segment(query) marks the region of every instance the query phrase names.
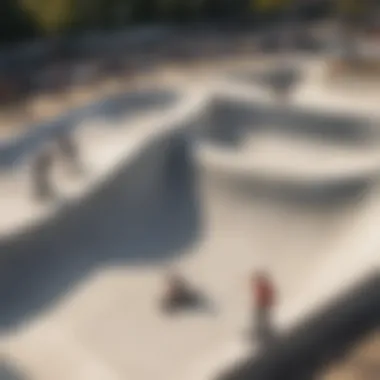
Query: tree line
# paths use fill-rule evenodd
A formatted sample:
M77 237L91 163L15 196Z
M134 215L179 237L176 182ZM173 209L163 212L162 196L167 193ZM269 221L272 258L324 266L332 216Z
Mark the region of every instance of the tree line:
M97 30L112 29L139 24L161 22L180 23L216 20L221 21L225 20L232 21L257 23L275 18L284 13L295 1L299 4L309 4L302 12L311 13L326 10L326 2L313 1L314 7L309 7L311 1L289 0L2 0L0 15L0 42L12 42L31 37L40 37L78 33L88 30Z

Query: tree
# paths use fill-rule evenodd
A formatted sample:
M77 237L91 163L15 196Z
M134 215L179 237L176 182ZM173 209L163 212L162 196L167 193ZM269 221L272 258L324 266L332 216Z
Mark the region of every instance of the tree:
M34 36L36 33L36 27L33 21L29 16L19 5L15 0L2 0L1 10L0 17L0 36L1 42L11 42L14 40L22 39L28 37Z
M41 31L46 34L57 34L68 29L74 20L75 0L22 0L22 6L36 22Z
M251 3L251 8L253 11L264 12L275 12L283 10L284 8L292 2L292 0L252 0Z

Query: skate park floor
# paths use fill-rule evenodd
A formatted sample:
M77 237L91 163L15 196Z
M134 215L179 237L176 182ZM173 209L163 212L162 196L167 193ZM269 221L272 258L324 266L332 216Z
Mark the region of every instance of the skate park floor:
M65 380L89 378L110 380L128 378L143 380L153 378L167 380L201 378L200 366L214 353L233 342L244 348L250 321L249 295L246 291L248 277L255 268L268 269L279 291L278 323L284 325L307 306L335 291L377 264L374 252L379 242L376 226L380 218L380 194L376 178L372 178L351 197L343 202L291 203L273 196L253 192L246 175L217 175L226 169L223 162L216 169L204 159L186 138L169 137L169 142L150 149L148 154L137 159L132 170L119 168L111 184L66 218L58 227L46 227L41 235L18 242L13 249L15 256L2 262L0 303L2 308L0 350L3 360L14 364L27 379ZM171 318L161 314L157 305L162 289L163 274L171 267L179 268L210 301L210 310L202 310ZM131 195L131 178L144 184ZM150 181L136 174L150 174Z

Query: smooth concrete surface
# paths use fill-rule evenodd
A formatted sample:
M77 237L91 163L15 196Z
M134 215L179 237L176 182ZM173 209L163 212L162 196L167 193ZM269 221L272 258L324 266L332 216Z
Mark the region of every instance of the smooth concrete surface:
M339 260L332 248L345 238L345 231L351 232L354 223L360 216L368 198L364 194L361 202L346 202L342 205L313 207L303 204L290 204L281 200L253 197L246 191L230 188L208 173L206 167L192 164L191 153L178 135L173 140L149 149L149 154L140 156L134 165L129 165L107 186L90 201L36 234L2 248L3 253L1 280L1 302L2 352L5 360L17 363L32 379L80 379L90 377L102 379L147 378L174 379L186 378L213 353L220 351L221 347L237 341L236 347L242 354L249 322L249 302L246 290L248 276L253 268L268 268L280 290L280 304L284 306L306 294L310 279L323 264L335 257L337 269L348 259L339 252ZM193 283L205 293L215 307L213 311L201 311L171 318L163 316L158 309L163 271L169 265L179 266ZM323 287L330 292L330 284L326 281Z
M67 207L67 203L83 198L93 188L104 181L120 162L125 162L126 157L135 155L137 150L141 149L145 141L167 129L173 128L191 116L193 112L199 113L199 108L204 106L204 100L202 93L183 90L182 95L167 113L162 109L144 114L138 114L133 117L126 112L125 117L118 121L104 120L100 119L81 122L73 135L79 147L84 173L78 176L72 175L62 162L58 162L54 165L53 180L57 189L57 199L46 203L39 203L34 200L33 195L30 160L25 162L17 167L1 173L1 198L0 202L2 210L8 214L8 218L1 218L0 225L0 237L5 238L9 235L16 234L20 230L28 228L47 220ZM42 148L54 149L54 141L42 141L39 142ZM29 155L34 153L29 151Z
M172 144L149 149L149 155L142 156L108 187L94 197L92 204L85 204L43 231L6 247L8 258L3 257L1 278L2 330L7 333L3 341L4 352L19 363L35 378L77 379L97 371L99 378L112 379L127 377L142 379L154 376L161 379L181 378L198 359L239 336L243 341L249 318L249 304L246 292L246 282L251 269L258 266L269 268L281 292L281 302L296 297L319 263L332 255L327 248L335 243L336 231L344 228L349 214L354 220L362 205L349 203L335 208L315 208L253 197L239 191L230 192L216 179L206 174L202 167L193 167L186 145L175 139ZM162 271L169 263L177 263L195 284L201 288L215 305L215 312L201 312L173 318L161 316L157 306ZM142 182L135 180L138 173ZM164 160L167 153L170 161Z
M73 206L31 231L3 241L0 247L1 264L0 271L0 348L1 360L23 373L25 380L124 379L212 379L218 369L247 353L247 333L251 320L247 282L253 268L265 268L270 272L279 290L279 302L276 318L279 328L287 328L303 316L313 312L330 297L371 272L380 263L376 254L380 242L376 228L380 213L379 191L376 178L371 178L365 188L359 188L340 202L329 202L329 197L316 202L295 199L291 202L278 196L254 191L254 185L247 174L235 174L219 165L222 179L209 163L198 156L199 142L190 130L200 130L197 121L180 111L174 121L171 113L160 122L168 128L158 128L154 122L142 132L139 148L129 155L123 150L117 166L104 177ZM179 268L210 302L210 308L172 317L162 315L158 307L166 269L174 266ZM205 100L197 93L189 115L196 116ZM116 137L108 143L117 146Z

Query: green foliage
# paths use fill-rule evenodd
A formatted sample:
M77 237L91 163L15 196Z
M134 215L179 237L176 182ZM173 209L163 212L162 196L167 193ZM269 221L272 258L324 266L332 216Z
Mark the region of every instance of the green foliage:
M62 31L68 29L74 18L75 0L22 0L22 6L25 11L28 12L42 31L48 34L54 34Z
M342 12L349 13L354 13L360 11L363 7L363 3L366 1L360 0L339 0L336 2L337 8L338 10Z
M270 19L272 15L283 11L293 2L298 0L0 0L4 4L0 13L0 31L7 27L7 33L1 33L5 36L11 35L15 37L24 35L38 29L40 35L49 35L62 34L80 30L112 28L118 28L136 23L178 21L177 22L215 19L232 20L252 20L256 14L259 19ZM344 2L353 0L339 0Z
M27 36L34 36L36 33L36 26L33 21L26 12L25 12L20 8L15 0L1 0L0 23L0 36L1 42L11 42L15 40L21 39Z
M292 0L251 0L250 6L252 11L263 12L275 12L283 10L286 6L292 3Z

